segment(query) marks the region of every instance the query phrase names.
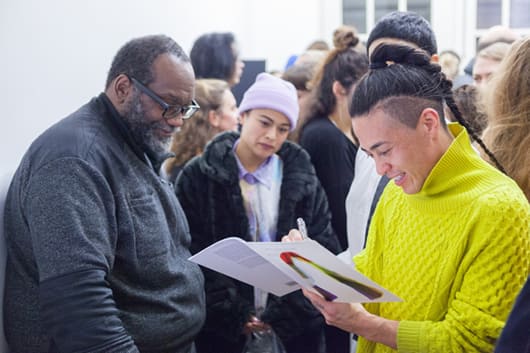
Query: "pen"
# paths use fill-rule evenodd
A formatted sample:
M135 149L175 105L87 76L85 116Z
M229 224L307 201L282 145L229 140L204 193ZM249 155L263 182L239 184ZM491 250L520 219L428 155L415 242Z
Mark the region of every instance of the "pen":
M308 239L308 237L306 225L303 219L301 218L297 218L297 221L298 229L302 237L302 239Z

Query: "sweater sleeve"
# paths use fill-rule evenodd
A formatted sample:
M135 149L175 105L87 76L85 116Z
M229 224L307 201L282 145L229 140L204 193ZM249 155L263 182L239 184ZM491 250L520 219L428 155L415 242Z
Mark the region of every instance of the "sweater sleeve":
M114 260L114 252L117 236L113 195L105 180L101 174L83 161L75 158L63 158L49 163L38 170L30 179L24 199L24 207L27 211L27 221L30 226L34 254L40 282L39 293L43 324L47 329L58 351L65 352L133 352L137 351L133 341L124 328L118 314L112 291L105 279Z
M461 283L457 288L453 288L448 299L448 307L444 317L437 321L401 321L398 331L398 352L459 352L492 351L514 301L528 275L530 260L530 216L529 205L516 200L500 200L493 195L481 206L477 206L475 214L477 220L469 233L466 253L462 259L455 283Z

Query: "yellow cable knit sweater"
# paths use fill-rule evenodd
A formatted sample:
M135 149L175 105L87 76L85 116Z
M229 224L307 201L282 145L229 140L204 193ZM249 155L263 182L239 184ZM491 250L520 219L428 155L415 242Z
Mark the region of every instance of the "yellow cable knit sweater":
M530 207L523 193L513 181L482 160L471 147L467 133L460 125L450 124L449 129L456 138L428 176L419 194L407 195L391 181L384 192L373 217L366 249L353 259L359 270L402 298L405 302L367 304L366 308L371 312L385 318L400 321L397 338L398 352L491 352L517 295L529 273L530 263ZM360 338L357 353L394 352L391 348Z

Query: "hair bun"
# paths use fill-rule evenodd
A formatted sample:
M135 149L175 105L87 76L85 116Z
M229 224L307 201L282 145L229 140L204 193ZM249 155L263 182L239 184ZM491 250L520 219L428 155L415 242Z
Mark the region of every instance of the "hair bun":
M336 49L342 50L347 48L354 47L359 43L359 39L356 35L356 31L355 27L351 26L343 25L336 29L333 34L333 43Z
M393 44L379 44L373 51L370 58L370 63L384 63L390 61L396 64L410 65L414 66L421 67L428 71L439 70L439 67L431 67L430 58L424 50L417 49L410 46Z

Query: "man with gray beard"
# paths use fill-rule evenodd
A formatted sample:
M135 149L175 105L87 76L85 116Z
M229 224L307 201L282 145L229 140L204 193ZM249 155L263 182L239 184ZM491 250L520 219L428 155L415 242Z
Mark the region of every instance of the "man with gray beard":
M134 39L124 45L115 56L107 78L105 91L75 112L50 128L34 141L21 162L8 192L4 217L8 256L4 308L4 324L10 352L169 352L190 353L195 351L193 340L205 320L203 278L199 267L188 261L190 236L185 216L171 186L158 175L159 167L166 157L171 136L198 108L194 100L194 74L189 59L178 44L166 36L158 35Z

